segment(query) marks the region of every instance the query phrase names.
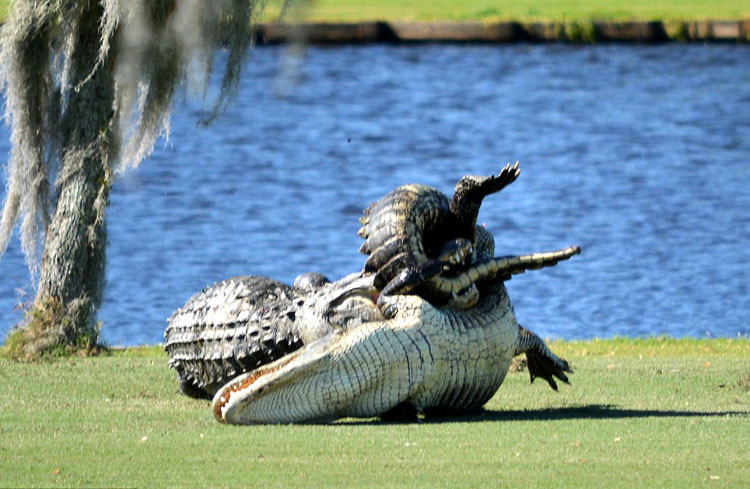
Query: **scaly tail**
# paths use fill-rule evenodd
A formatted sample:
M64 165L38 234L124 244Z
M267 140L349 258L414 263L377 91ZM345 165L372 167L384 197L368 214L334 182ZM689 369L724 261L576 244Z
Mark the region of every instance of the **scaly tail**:
M474 265L454 277L441 276L434 283L438 290L446 294L457 293L478 282L494 280L503 281L510 279L512 275L523 273L528 270L534 270L555 265L559 262L568 259L582 251L579 246L571 246L558 251L494 258Z

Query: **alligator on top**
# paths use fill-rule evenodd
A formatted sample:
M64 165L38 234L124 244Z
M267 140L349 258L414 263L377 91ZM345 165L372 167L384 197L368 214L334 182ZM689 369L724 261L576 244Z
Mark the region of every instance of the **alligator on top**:
M450 277L476 260L472 254L477 245L477 218L483 199L490 194L498 192L517 179L520 173L517 161L514 166L506 165L499 174L485 177L469 175L462 177L456 185L452 199L433 187L417 184L411 184L398 187L365 209L358 234L365 240L359 251L369 255L363 271L376 273L375 285L386 293L413 292L426 298L437 305L444 305L456 309L465 309L474 305L477 299L475 287L455 292L456 285L449 284Z

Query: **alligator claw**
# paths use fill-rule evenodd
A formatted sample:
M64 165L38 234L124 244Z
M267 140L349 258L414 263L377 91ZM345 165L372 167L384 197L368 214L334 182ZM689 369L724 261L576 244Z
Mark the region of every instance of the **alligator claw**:
M481 185L481 192L487 195L498 192L516 180L520 174L519 163L517 160L515 165L511 167L510 162L500 171L498 175L489 177L486 182Z
M554 390L558 390L554 377L556 377L567 384L570 384L568 377L564 372L574 373L567 361L554 355L549 356L530 351L526 353L527 361L527 366L530 376L530 381L532 384L537 377L544 379L550 386Z
M519 325L519 338L515 353L517 355L522 353L526 354L528 368L531 384L538 377L544 379L550 386L553 390L557 390L557 384L554 377L566 383L570 383L565 372L574 373L567 361L557 356L550 350L539 336L523 326Z
M457 211L471 205L470 202L477 206L481 205L482 200L489 195L496 193L503 189L515 181L520 174L519 164L517 161L513 167L509 163L496 175L491 175L487 177L481 177L469 175L462 178L457 185L453 206Z

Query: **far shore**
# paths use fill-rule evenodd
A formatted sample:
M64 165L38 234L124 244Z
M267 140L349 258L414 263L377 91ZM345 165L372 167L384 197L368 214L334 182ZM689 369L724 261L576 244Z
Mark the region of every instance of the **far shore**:
M477 21L389 22L384 21L362 22L265 23L258 26L256 40L260 44L273 44L300 41L316 44L401 43L445 42L456 43L568 42L581 43L615 42L630 43L695 42L720 42L743 43L750 42L750 20L703 20L699 21L595 21L549 22L481 22Z

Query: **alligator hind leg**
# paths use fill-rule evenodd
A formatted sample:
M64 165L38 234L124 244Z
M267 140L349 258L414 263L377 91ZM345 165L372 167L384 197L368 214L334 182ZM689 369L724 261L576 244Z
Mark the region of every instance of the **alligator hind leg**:
M554 379L556 377L566 383L570 383L565 372L574 373L567 361L552 353L541 338L531 331L520 325L519 326L519 337L517 346L515 352L515 356L525 352L527 359L527 366L532 384L537 376L547 381L552 389L557 390L557 385Z

